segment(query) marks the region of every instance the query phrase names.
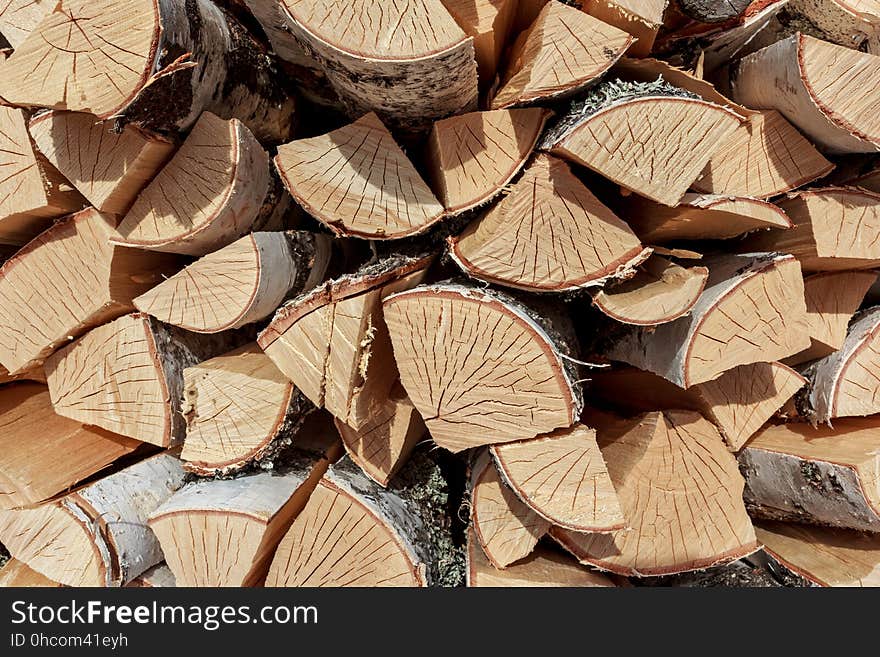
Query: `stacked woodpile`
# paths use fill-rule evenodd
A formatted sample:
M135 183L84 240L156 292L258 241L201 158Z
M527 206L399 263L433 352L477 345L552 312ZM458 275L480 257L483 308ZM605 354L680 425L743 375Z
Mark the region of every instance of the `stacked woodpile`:
M795 582L834 586L880 585L880 2L873 0L419 0L406 3L322 0L13 0L0 6L0 171L0 541L12 557L0 572L4 586L616 586L651 583Z

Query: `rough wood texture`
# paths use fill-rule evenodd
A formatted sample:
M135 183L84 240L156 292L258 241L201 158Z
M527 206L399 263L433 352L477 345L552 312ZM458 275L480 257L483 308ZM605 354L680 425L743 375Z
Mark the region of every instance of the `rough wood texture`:
M3 7L0 7L0 33L13 48L17 48L38 25L45 15L53 10L56 0L8 0Z
M507 68L503 73L501 87L490 103L494 110L569 95L585 87L605 73L623 54L634 40L627 32L607 24L573 7L554 1L545 5L529 29L520 34L512 46Z
M691 184L693 189L708 194L743 196L765 199L784 193L823 177L835 167L775 109L751 113L747 121L721 142L718 149L710 158L700 177Z
M746 480L744 497L752 512L762 517L855 529L880 533L880 492L877 463L877 418L853 418L836 421L833 429L829 427L814 428L807 424L787 424L768 427L752 439L739 456L740 468Z
M249 130L238 120L225 121L210 113L205 113L171 160L141 193L118 227L120 237L118 243L145 249L199 256L209 253L236 240L252 230L277 228L256 225L270 188L269 156Z
M50 111L36 115L29 123L30 134L40 152L88 201L96 209L111 214L124 215L130 208L137 196L174 153L175 146L171 141L150 135L131 126L118 133L113 131L112 123L102 120L91 114L57 111Z
M828 187L797 192L778 202L793 224L793 228L785 231L772 231L752 236L741 245L746 249L756 251L779 251L793 254L799 260L804 272L875 268L880 264L880 194L856 188Z
M721 23L735 19L742 15L753 0L675 0L675 6L682 14L692 19L705 23Z
M655 373L683 388L712 380L738 365L782 359L810 346L800 267L793 256L782 254L752 254L741 256L718 256L705 261L710 273L706 289L689 315L651 330L635 328L613 344L607 351L609 357Z
M601 285L609 279L631 275L635 267L650 255L626 224L604 205L576 177L565 162L541 153L502 200L458 236L449 238L450 256L469 275L490 282L529 291L557 292Z
M532 152L550 113L542 108L519 109L476 112L456 116L436 122L433 126L429 137L427 158L434 190L450 215L458 214L489 202L503 191L524 165Z
M134 306L166 323L199 333L215 333L248 325L270 316L286 298L315 286L325 278L333 246L329 238L322 234L291 232L255 232L203 257L134 300Z
M756 534L766 553L783 567L817 585L827 587L880 587L880 536L808 526L800 524L763 521L756 524Z
M875 88L880 81L880 57L860 52L799 33L745 57L739 64L732 82L733 96L739 102L758 109L776 109L825 151L832 153L851 153L874 152L880 148L880 103L874 94L866 94L863 90Z
M649 55L651 51L658 32L663 25L663 15L669 0L584 0L582 9L594 17L623 30L635 37L635 41L628 50L628 54L633 57L643 57Z
M768 202L749 197L723 196L686 193L676 207L670 207L633 195L626 199L624 215L626 220L641 240L648 244L660 244L680 240L729 239L754 231L772 229L784 230L791 227L791 222L781 208Z
M880 4L875 0L788 0L787 12L798 18L806 21L817 29L825 39L846 47L878 54L878 25L880 25Z
M365 266L357 273L328 281L320 286L295 298L280 308L268 326L259 334L258 343L275 364L313 404L323 408L354 429L360 429L385 404L398 376L382 311L382 300L389 294L415 286L421 282L431 261L430 257L389 259Z
M627 97L566 122L570 127L559 134L552 134L544 145L551 153L590 168L628 189L663 204L673 206L677 204L722 142L740 126L742 118L731 110L699 99L667 96ZM636 127L652 125L654 129L646 133Z
M163 453L135 464L44 505L16 510L0 510L0 539L14 557L45 576L66 586L122 586L162 560L162 551L155 536L147 525L147 517L183 484L183 471L176 457Z
M9 559L0 570L0 587L5 588L25 588L44 587L53 588L62 587L63 585L50 579L38 572L32 569L26 564L15 559Z
M0 177L0 244L22 245L51 225L51 219L76 211L83 207L84 201L56 169L35 151L28 133L25 113L19 109L0 106L0 169L3 173Z
M743 481L734 458L728 451L716 429L698 414L685 411L652 412L631 420L619 420L592 414L588 421L600 420L598 432L600 446L630 529L610 534L580 534L559 528L551 528L551 535L582 562L623 575L659 575L698 569L735 560L756 551L759 546L741 498Z
M160 446L168 446L184 440L185 420L181 412L184 369L240 345L243 338L235 333L208 337L185 332L162 324L144 314L129 314L94 329L70 345L58 351L47 360L45 368L53 405L58 414L126 436Z
M53 411L48 390L45 386L34 383L22 383L0 389L0 509L8 509L41 503L72 488L133 452L140 446L139 442L98 429L83 426L77 422L57 415Z
M168 567L166 563L163 562L149 569L126 585L131 588L163 588L176 587L176 583L174 575Z
M554 525L580 532L607 532L622 529L626 526L615 491L597 443L595 430L581 424L530 440L493 446L490 450L499 473L505 482L523 503L540 516Z
M292 435L301 425L305 417L313 408L256 344L252 343L184 370L183 406L181 410L187 422L185 441L181 456L187 470L202 475L228 475L253 463L271 459L279 448L290 442Z
M286 187L297 201L313 216L339 235L378 239L396 239L422 233L445 216L445 210L386 128L375 114L371 113L348 125L321 136L294 141L279 148L275 164Z
M384 301L384 315L390 332L401 381L413 403L422 415L435 442L454 452L477 446L525 439L573 424L582 409L582 399L573 365L562 357L571 348L559 331L567 331L565 320L559 318L552 328L542 326L550 318L540 317L514 299L493 291L475 289L449 283L428 287L424 286L390 296Z
M481 87L487 87L494 82L502 61L502 56L516 16L519 0L441 0L444 6L460 27L468 36L472 37Z
M5 335L0 344L0 361L9 372L15 374L38 365L57 348L92 328L134 309L133 299L161 280L163 274L171 270L175 262L168 257L113 245L109 241L118 236L114 227L115 220L110 216L88 209L57 223L30 242L0 268L0 330Z
M685 268L659 256L653 256L640 265L635 275L624 281L607 285L593 296L594 305L604 314L621 323L642 326L653 326L673 321L689 312L697 302L704 289L710 271L704 267Z

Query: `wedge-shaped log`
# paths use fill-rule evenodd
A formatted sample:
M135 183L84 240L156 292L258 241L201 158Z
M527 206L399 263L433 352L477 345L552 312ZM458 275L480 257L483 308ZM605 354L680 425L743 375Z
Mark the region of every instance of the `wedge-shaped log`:
M524 108L518 109L468 113L441 120L434 124L428 142L428 162L434 189L449 214L457 214L489 202L503 191L524 165L535 147L549 114L547 110L540 108Z
M294 141L279 147L275 164L286 187L297 201L313 216L339 235L378 239L396 239L421 233L444 217L445 210L389 132L374 113L370 113L350 124L324 135Z
M809 339L801 273L797 260L791 255L762 253L737 256L718 256L704 261L710 272L706 288L689 315L651 329L633 328L607 350L608 357L657 374L683 388L715 379L725 372L739 365L785 358L809 346Z
M53 407L60 415L159 446L169 446L184 440L186 421L182 414L183 370L213 356L226 352L241 344L243 338L235 333L202 336L164 325L145 315L136 313L127 315L94 329L81 338L51 356L45 366Z
M149 524L162 546L166 561L174 576L178 586L241 587L259 586L263 583L275 550L296 516L301 512L330 462L330 454L306 452L300 455L295 465L283 472L262 472L228 480L219 479L198 481L185 486L151 514Z
M826 587L880 587L880 536L873 536L851 531L837 530L800 524L763 521L756 524L756 534L766 553L782 567L816 585Z
M418 285L423 277L432 257L393 257L364 267L354 274L331 280L295 298L280 308L268 326L259 334L258 344L277 366L313 404L323 408L352 428L359 429L384 406L398 376L392 355L390 338L382 315L382 300L386 295Z
M634 40L627 32L607 24L578 9L553 0L544 7L530 27L519 35L511 49L507 68L503 73L501 87L492 100L492 109L499 109L564 96L578 91L602 76L623 54ZM560 61L566 64L560 67Z
M392 389L387 399L359 429L354 429L336 418L335 424L347 453L353 462L357 464L367 476L383 487L387 487L390 480L405 463L419 442L426 434L426 427L418 412L409 400L399 382Z
M176 587L176 583L174 575L164 561L149 569L126 585L128 588L163 588Z
M682 267L660 256L654 256L641 264L634 276L618 283L611 283L594 295L594 304L601 312L615 320L626 324L646 326L658 325L675 320L690 311L697 302L704 289L709 273L705 267Z
M725 139L709 160L700 177L692 183L692 188L706 194L745 196L764 199L788 192L827 175L835 167L776 110L765 110L750 114L747 121Z
M147 517L183 484L184 473L177 458L165 452L137 463L55 500L36 507L0 511L0 539L14 557L45 576L64 585L101 587L124 585L163 559L162 551L156 537L147 525Z
M504 481L523 503L540 516L553 524L579 532L606 532L625 528L625 522L609 475L597 443L596 431L579 423L570 428L561 430L530 440L493 446L490 450L499 473Z
M446 499L445 483L435 466L426 467L424 455L419 462L411 461L387 490L367 478L347 457L331 466L279 545L266 580L266 586L303 587L419 587L439 585L449 574L441 567L440 560L451 556L452 545L442 501ZM438 489L436 479L444 482Z
M183 406L182 411L187 423L185 441L181 456L186 470L202 475L227 475L256 462L270 460L291 438L313 407L255 344L251 343L226 354L210 359L184 370Z
M847 528L880 533L880 488L878 484L877 453L877 417L836 420L834 428L825 426L814 428L808 424L792 423L768 427L753 438L739 455L740 468L746 480L745 499L752 512L760 517Z
M526 439L572 425L580 414L583 402L576 372L569 353L574 348L567 319L533 311L512 297L491 290L480 290L445 282L435 286L424 286L390 296L384 301L384 315L390 332L401 381L411 400L423 417L434 441L455 453L471 447Z
M98 210L111 214L123 215L128 211L140 192L171 157L175 149L173 142L128 126L120 132L114 132L111 122L101 120L92 114L60 111L50 111L36 115L29 123L30 134L40 153Z
M504 51L516 17L519 0L441 0L444 6L463 31L472 38L481 87L489 87L495 80Z
M636 38L627 53L634 57L643 57L649 55L651 51L658 32L663 25L663 15L669 0L586 0L583 4L583 10L604 22L624 30Z
M26 564L15 559L9 559L0 570L0 587L5 588L31 588L38 587L55 588L62 587L63 585L48 578L36 571L32 569Z
M227 12L208 0L193 0L184 4L167 0L67 0L57 3L0 68L0 95L11 104L83 112L161 132L186 132L206 109L227 118L235 117L243 121L261 140L282 141L289 138L294 105L285 82L255 38Z
M41 503L72 488L132 453L140 446L139 442L98 429L86 427L72 420L56 415L52 409L49 393L45 386L34 383L23 383L0 389L0 509L8 509Z
M743 365L732 369L712 381L697 385L685 390L654 374L631 368L595 372L591 377L592 381L590 392L605 403L626 413L638 413L656 410L689 409L700 412L717 426L731 450L737 451L781 408L805 385L806 379L795 371L779 362Z
M241 327L261 320L272 314L285 299L311 287L323 280L331 258L332 246L330 237L303 231L286 232L255 232L203 257L134 300L134 306L166 323L199 333L216 333Z
M844 344L849 324L853 316L859 308L868 292L878 279L878 274L873 271L844 271L840 272L824 272L805 277L804 282L808 327L811 343L809 348L787 359L788 364L798 364L825 357L840 349Z
M467 552L467 587L611 587L616 586L608 577L580 566L567 555L539 545L528 557L503 569L497 569L489 562L472 529L468 533Z
M0 346L0 360L10 373L16 374L38 365L58 347L94 327L133 310L133 299L159 281L176 263L169 257L113 245L110 241L117 236L112 217L88 208L57 223L30 242L0 268L0 328L5 336Z
M415 132L427 126L435 119L475 109L478 95L478 81L474 40L461 29L441 2L410 2L389 7L380 3L350 2L343 0L281 0L286 12L282 30L272 30L276 51L289 39L295 39L305 46L308 53L319 61L330 83L353 118L374 111L393 128Z
M759 549L752 525L741 499L743 481L734 458L726 449L716 429L698 414L685 411L652 412L630 420L611 419L592 414L589 421L599 420L599 444L630 528L611 534L584 534L554 527L549 533L583 563L628 576L660 575L699 569L736 560Z
M779 202L793 224L793 229L782 231L771 231L752 236L743 243L743 248L750 250L780 251L793 254L799 259L804 272L874 268L880 265L880 194L856 188L829 187L798 192Z
M745 57L740 62L733 76L732 87L735 100L751 107L762 109L776 109L827 153L865 153L880 150L880 100L863 91L880 85L880 57L864 53L798 33Z
M24 244L51 225L51 219L79 210L85 203L80 195L50 163L36 153L28 133L25 115L22 110L9 107L0 107L0 169L3 173L0 179L0 244L16 246Z
M729 109L697 98L665 95L616 95L603 84L573 107L571 111L547 137L543 146L554 154L590 168L626 188L646 197L669 206L676 205L722 142L740 126L743 118ZM633 127L652 125L652 130L645 132Z
M784 211L774 204L754 198L686 193L676 207L669 207L632 194L625 202L625 219L640 239L649 244L659 244L680 240L727 239L755 231L770 229L789 229L792 225Z
M116 242L138 248L200 256L229 244L252 230L271 230L279 226L265 226L264 203L269 201L271 182L268 155L249 130L238 120L227 121L205 112L176 154L139 196L118 227L120 235Z
M9 0L0 11L0 33L13 48L17 48L37 26L46 14L53 10L56 0Z
M551 522L522 501L518 495L505 482L487 450L482 450L471 465L470 480L470 507L471 527L484 553L493 567L502 569L528 556L551 526Z
M466 273L480 279L523 290L556 292L601 285L611 278L631 275L635 267L650 255L629 227L587 189L571 171L567 163L542 153L532 163L506 196L483 216L471 224L459 237L449 237L450 255Z

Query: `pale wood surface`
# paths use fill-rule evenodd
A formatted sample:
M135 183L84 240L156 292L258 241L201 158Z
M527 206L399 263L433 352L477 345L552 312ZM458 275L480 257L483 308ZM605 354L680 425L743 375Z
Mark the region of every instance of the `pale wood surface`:
M519 0L441 0L443 5L465 33L474 39L474 46L481 85L489 85L494 81L513 23L516 18Z
M631 34L636 39L629 49L628 54L633 57L644 57L650 53L659 30L663 23L663 14L669 0L586 0L583 4L584 11Z
M52 0L9 0L0 10L0 32L13 48L17 48L38 25L45 15L52 11L56 2Z
M10 559L0 570L0 588L19 588L46 587L53 588L62 587L62 584L55 582L38 572L33 570L26 564L15 559Z

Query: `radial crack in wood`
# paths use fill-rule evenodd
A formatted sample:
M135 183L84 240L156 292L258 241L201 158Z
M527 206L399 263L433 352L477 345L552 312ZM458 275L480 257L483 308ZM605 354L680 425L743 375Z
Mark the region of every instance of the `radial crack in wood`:
M47 13L52 11L58 0L8 0L0 10L0 33L14 49L21 45L27 37L39 24Z
M656 36L663 24L663 16L669 0L586 0L583 4L583 10L602 21L625 31L635 37L634 42L628 50L628 54L633 57L644 57L651 53Z

